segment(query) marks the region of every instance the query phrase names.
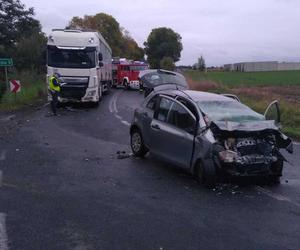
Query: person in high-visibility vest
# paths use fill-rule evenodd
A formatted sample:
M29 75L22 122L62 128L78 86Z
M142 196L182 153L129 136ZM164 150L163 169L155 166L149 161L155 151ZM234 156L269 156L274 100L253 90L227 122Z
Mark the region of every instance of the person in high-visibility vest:
M57 115L57 114L58 96L61 90L60 77L61 76L57 73L55 73L51 78L50 76L49 82L49 86L52 98L51 104L51 108L53 113L53 115Z

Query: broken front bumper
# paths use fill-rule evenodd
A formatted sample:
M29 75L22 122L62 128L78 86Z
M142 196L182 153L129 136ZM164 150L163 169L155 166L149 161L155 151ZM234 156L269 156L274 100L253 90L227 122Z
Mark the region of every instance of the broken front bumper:
M255 154L249 155L239 156L233 157L233 154L230 150L229 154L225 154L224 151L219 153L219 162L222 168L231 174L237 176L253 176L266 175L270 175L274 174L272 167L278 160L278 158L274 156L268 156Z

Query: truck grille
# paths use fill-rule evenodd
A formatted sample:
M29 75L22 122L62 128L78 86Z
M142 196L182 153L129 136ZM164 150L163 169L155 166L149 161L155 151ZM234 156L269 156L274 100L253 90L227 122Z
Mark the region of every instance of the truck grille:
M90 77L62 77L62 81L66 84L61 87L61 96L62 98L75 99L80 100L86 93L86 89L88 88L89 78Z

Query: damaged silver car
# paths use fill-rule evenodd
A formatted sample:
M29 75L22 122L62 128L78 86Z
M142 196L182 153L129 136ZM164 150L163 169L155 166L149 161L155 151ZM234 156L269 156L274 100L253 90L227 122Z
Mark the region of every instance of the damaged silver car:
M211 93L180 89L174 85L173 89L154 91L145 99L141 107L135 110L134 117L130 130L132 151L135 156L142 157L146 155L148 151L164 160L187 169L204 185L213 186L224 173L236 176L267 176L274 181L278 182L283 170L283 165L286 160L279 150L284 147L288 152L293 153L292 141L280 131L280 113L277 100L269 105L264 115L259 114L240 102L238 98L232 95L222 95Z

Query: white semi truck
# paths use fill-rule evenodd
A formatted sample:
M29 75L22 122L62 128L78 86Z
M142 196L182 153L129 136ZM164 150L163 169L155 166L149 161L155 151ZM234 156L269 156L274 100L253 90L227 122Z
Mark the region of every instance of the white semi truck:
M76 102L90 102L99 103L104 92L109 91L112 84L112 52L110 47L102 36L102 35L97 32L75 30L53 29L48 38L47 49L47 83L49 87L49 78L55 73L59 73L64 84L61 88L61 91L59 99L60 102L65 102L69 101ZM51 95L49 95L49 99L51 99Z

